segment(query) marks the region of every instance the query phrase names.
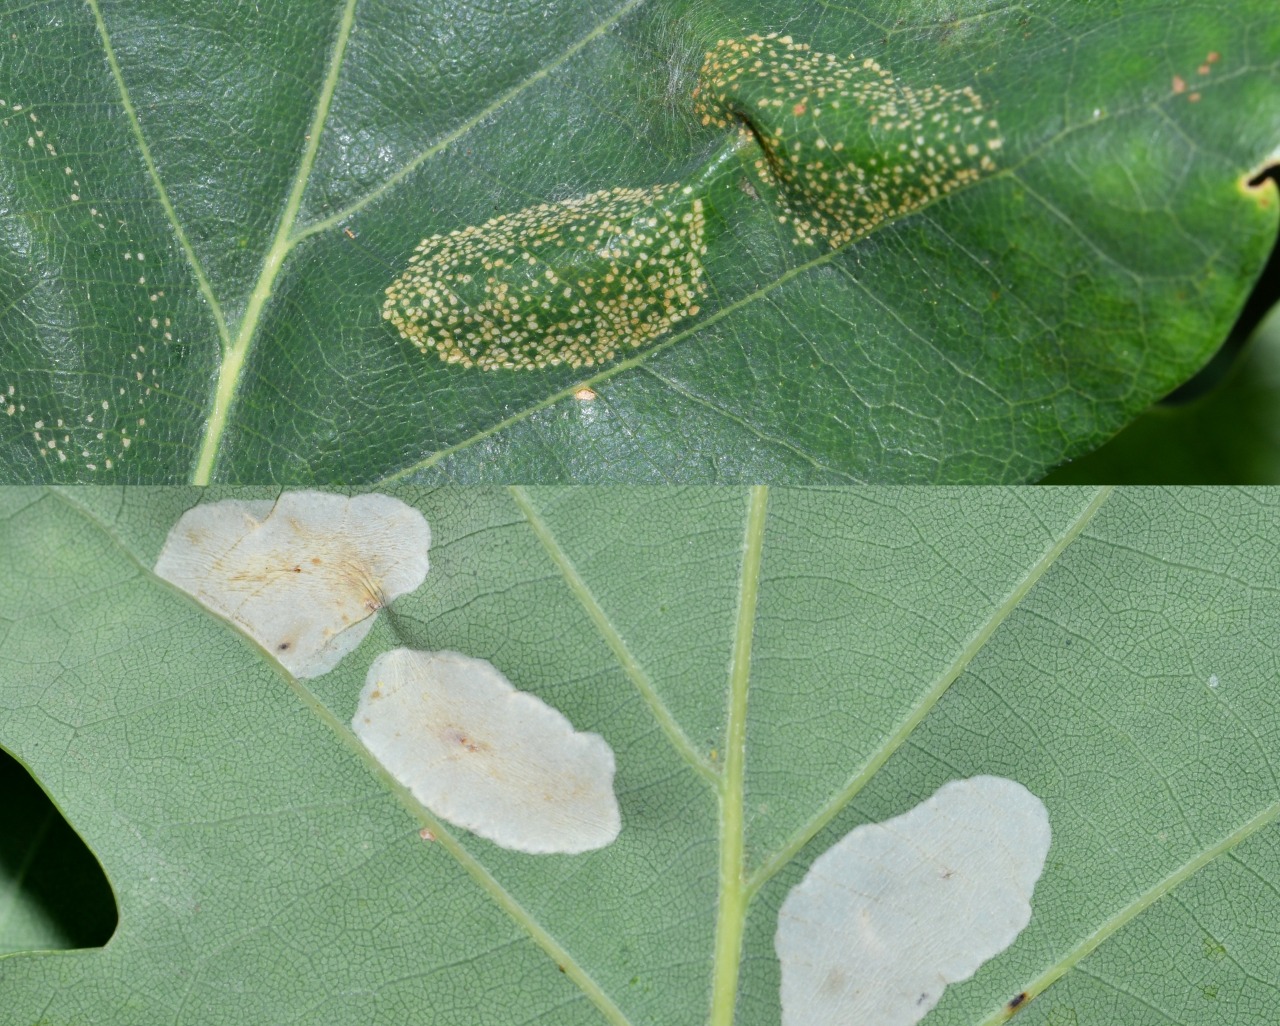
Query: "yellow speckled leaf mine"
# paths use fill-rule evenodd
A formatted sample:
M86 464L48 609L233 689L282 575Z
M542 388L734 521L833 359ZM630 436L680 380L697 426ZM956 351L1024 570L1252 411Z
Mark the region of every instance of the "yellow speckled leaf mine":
M936 85L918 89L900 83L874 60L839 59L793 42L790 37L753 36L741 41L722 41L706 56L697 92L703 123L729 127L734 118L746 118L761 140L764 152L754 163L763 185L777 190L783 208L778 221L793 225L797 243L840 246L874 230L887 220L912 212L996 169L991 153L1002 147L997 122L983 113L983 101L970 86L953 91Z
M665 334L675 323L698 312L697 298L703 293L704 203L689 186L661 185L645 189L612 189L560 203L540 205L420 242L405 274L388 288L384 312L404 337L426 352L433 347L446 362L489 369L527 369L566 363L576 367L606 360L625 345L637 346Z
M595 366L622 351L652 342L700 311L707 284L703 261L711 236L742 196L732 177L719 172L728 150L686 182L610 189L566 201L542 204L420 242L407 270L386 290L383 317L424 353L434 350L445 362L489 370ZM774 34L718 41L703 63L694 97L703 122L751 133L761 149L753 163L757 178L798 246L838 248L995 170L993 154L1003 143L975 90L901 84L874 60L842 59Z

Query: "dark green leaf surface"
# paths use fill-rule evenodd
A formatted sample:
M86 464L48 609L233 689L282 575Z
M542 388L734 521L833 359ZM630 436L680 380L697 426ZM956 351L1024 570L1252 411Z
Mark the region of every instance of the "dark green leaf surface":
M433 524L432 571L335 671L306 682L290 679L262 649L149 573L168 529L190 503L218 498L188 490L0 492L0 742L30 768L103 863L120 902L120 928L103 950L0 958L0 1022L22 1024L445 1023L778 1026L778 966L772 947L778 904L816 856L852 827L903 812L950 779L991 772L1018 780L1047 804L1054 837L1027 931L968 982L950 987L925 1026L996 1026L1014 994L1030 992L1017 1021L1042 1026L1094 1023L1265 1026L1280 1005L1280 831L1280 702L1277 698L1280 504L1272 493L910 489L901 491L574 490L405 492ZM346 727L371 660L399 644L480 655L616 749L623 828L615 844L589 855L537 857L506 850L432 820L364 754Z
M1083 484L1095 482L1280 485L1280 307L1257 330L1225 379L1209 393L1183 405L1153 408L1096 452L1054 472L1044 482L1052 484Z
M1280 30L1269 0L1218 5L1149 0L1023 4L890 0L854 4L645 2L458 5L441 0L292 3L48 1L9 10L0 47L0 474L10 480L256 481L603 480L1021 481L1095 446L1202 365L1225 334L1277 233L1277 190L1244 184L1280 152ZM701 312L649 345L594 368L483 372L422 355L380 318L383 294L421 239L550 200L690 180L733 138L733 129L701 124L691 98L702 56L719 38L780 30L824 53L875 59L906 88L975 89L1000 126L996 173L834 251L796 246L766 190L739 203L708 248Z

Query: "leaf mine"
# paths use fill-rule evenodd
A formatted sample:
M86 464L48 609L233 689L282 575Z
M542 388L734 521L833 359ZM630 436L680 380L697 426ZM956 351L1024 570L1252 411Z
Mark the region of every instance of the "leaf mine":
M754 164L761 183L777 192L782 209L777 220L792 227L797 244L839 247L876 229L887 220L913 212L997 169L993 155L1004 145L996 120L985 113L983 101L972 87L914 86L901 81L872 58L842 59L775 33L719 41L706 56L696 94L703 123L729 127L738 119L748 122L759 137L764 151Z
M314 677L328 671L357 646L371 628L376 612L395 598L419 587L427 574L430 528L421 513L399 500L379 493L351 497L311 491L285 492L275 501L225 500L188 509L170 531L156 565L156 573L243 629L297 677Z
M503 847L532 854L579 853L607 846L618 836L622 820L612 786L616 766L612 749L599 734L576 731L565 716L532 694L518 690L490 662L452 652L425 652L401 648L380 655L371 665L352 724L355 734L392 776L433 813Z
M386 291L382 317L423 353L434 352L447 363L487 370L595 366L630 348L647 345L698 313L707 288L703 259L714 236L722 230L743 180L717 173L737 148L730 147L686 181L641 188L614 188L556 203L544 203L421 241L406 270ZM840 59L778 34L718 41L705 58L694 94L703 123L737 130L741 145L750 145L749 124L762 150L754 163L757 176L779 209L778 221L792 226L795 243L837 248L996 170L993 155L1004 142L973 88L914 87L899 82L874 60Z
M1042 801L1016 781L992 776L980 776L946 783L934 795L907 812L884 822L857 827L815 860L803 880L790 891L780 910L775 946L781 965L782 1026L912 1026L937 1004L948 984L967 979L985 962L1007 948L1031 920L1030 900L1052 840L1047 811Z
M699 311L698 301L704 290L702 258L705 253L703 200L688 186L660 185L643 189L611 189L558 203L543 204L420 242L406 272L388 288L382 314L404 338L426 353L433 350L446 362L488 370L594 366L624 349L651 342Z

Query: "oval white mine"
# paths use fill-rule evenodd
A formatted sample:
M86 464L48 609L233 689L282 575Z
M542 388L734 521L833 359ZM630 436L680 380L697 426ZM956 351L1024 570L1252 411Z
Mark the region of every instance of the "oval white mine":
M358 737L390 774L436 815L506 848L535 854L584 852L606 846L617 837L622 820L612 786L615 769L614 752L600 735L576 731L565 716L532 694L518 690L488 661L451 652L425 652L401 648L379 655L370 668L351 726Z
M885 822L857 827L815 860L803 880L790 891L780 910L775 946L781 965L782 1026L912 1026L938 1003L947 984L970 978L980 965L1007 948L1031 920L1030 900L1050 847L1050 825L1044 803L1019 783L992 775L950 781L920 805Z
M350 497L313 491L283 492L276 501L223 500L188 509L170 531L155 567L156 574L196 598L203 605L240 626L297 677L315 677L331 669L366 636L378 610L398 596L417 589L426 576L431 533L423 514L396 498L376 493Z

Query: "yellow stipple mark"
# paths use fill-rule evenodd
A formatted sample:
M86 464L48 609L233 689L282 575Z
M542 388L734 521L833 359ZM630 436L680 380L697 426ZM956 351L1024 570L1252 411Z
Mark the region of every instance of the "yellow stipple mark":
M1004 144L996 120L985 113L982 98L968 85L955 90L934 84L918 88L904 83L872 59L841 58L816 51L788 36L771 35L722 40L706 56L694 98L703 123L726 127L745 120L753 127L766 153L755 162L759 180L777 192L781 206L779 221L792 227L796 244L838 247L871 232L886 221L912 212L996 170L995 155Z
M488 370L524 370L565 365L576 368L596 366L623 350L648 344L699 311L699 300L705 290L703 263L706 221L703 200L688 186L667 184L646 188L616 188L557 203L545 203L420 242L405 273L387 289L382 316L424 353L435 352L444 362Z
M161 387L161 370L167 362L164 352L175 343L175 329L167 310L166 290L152 279L147 268L157 263L127 237L127 222L111 214L91 194L94 190L73 165L76 158L62 155L41 115L28 104L0 98L0 136L11 134L21 141L21 159L30 163L37 181L48 182L61 202L51 214L75 236L70 248L88 247L95 255L85 258L90 265L101 255L114 268L106 279L84 283L84 294L92 301L100 289L114 288L133 309L133 328L119 349L119 362L112 375L93 375L100 387L79 393L79 408L46 412L50 397L23 380L17 370L0 379L0 431L11 425L27 437L43 462L97 474L113 471L128 457L135 440L147 427L146 409L155 391ZM111 336L100 335L94 345L111 344ZM41 218L51 215L42 209Z
M596 366L624 351L651 343L701 311L710 214L718 210L717 226L732 206L719 191L715 161L685 181L642 188L614 188L558 203L545 203L421 241L402 275L386 291L383 314L405 340L451 364L493 371ZM763 148L754 171L775 201L779 223L791 226L796 244L837 248L994 171L1004 139L972 87L906 86L873 60L839 59L777 34L721 41L706 55L694 96L703 123L734 129L745 146L754 137Z

